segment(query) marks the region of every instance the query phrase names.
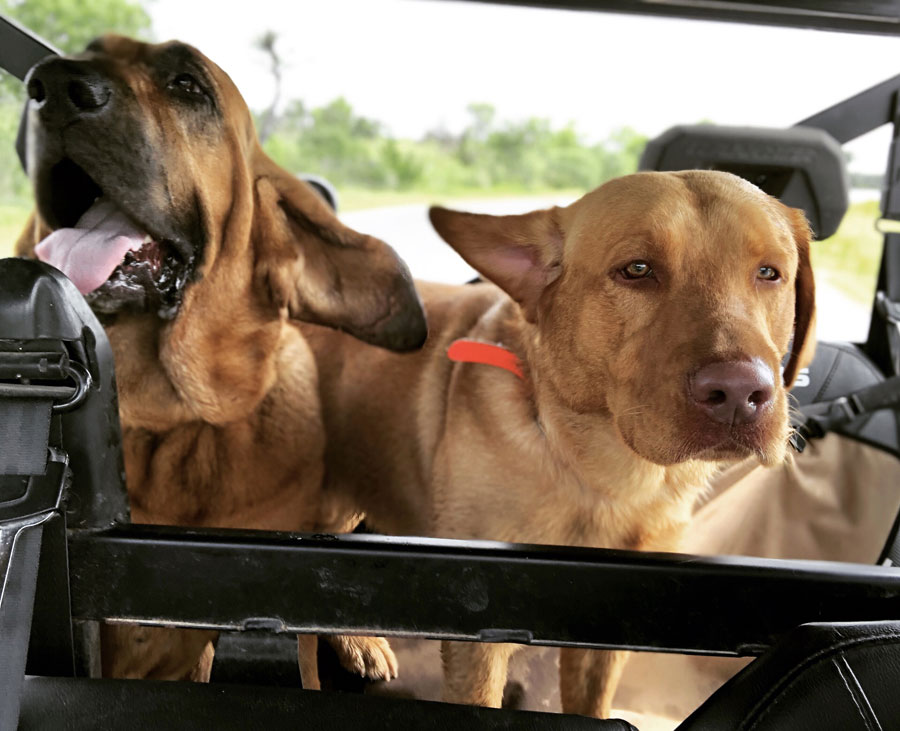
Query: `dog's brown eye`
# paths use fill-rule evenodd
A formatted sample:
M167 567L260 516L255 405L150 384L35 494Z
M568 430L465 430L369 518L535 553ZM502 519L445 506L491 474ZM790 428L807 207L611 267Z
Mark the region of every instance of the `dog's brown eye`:
M644 278L652 274L652 270L650 266L647 262L639 260L631 262L622 269L622 273L626 278L633 279L637 279Z
M193 95L201 95L205 92L195 78L188 74L178 74L169 84L170 88Z
M777 281L780 277L779 272L771 266L760 266L757 273L757 278L767 281Z

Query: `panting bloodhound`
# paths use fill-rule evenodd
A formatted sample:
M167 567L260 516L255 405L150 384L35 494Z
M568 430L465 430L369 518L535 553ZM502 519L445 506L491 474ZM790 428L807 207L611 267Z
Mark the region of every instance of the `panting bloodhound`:
M229 76L195 49L178 41L153 45L109 35L91 43L82 55L45 59L28 76L28 166L36 197L36 211L18 244L17 253L50 262L72 279L104 323L115 354L128 490L134 522L195 526L287 530L341 530L346 518L324 510L321 498L324 440L315 360L297 324L301 321L335 328L381 348L404 351L421 347L427 333L423 311L406 266L384 242L344 227L312 189L269 159L259 145L248 108ZM107 626L103 633L104 674L120 677L178 678L202 675L197 659L210 654L209 632ZM333 641L344 664L370 676L389 678L396 673L396 660L384 639L341 637ZM301 641L301 669L305 686L316 686L314 643Z

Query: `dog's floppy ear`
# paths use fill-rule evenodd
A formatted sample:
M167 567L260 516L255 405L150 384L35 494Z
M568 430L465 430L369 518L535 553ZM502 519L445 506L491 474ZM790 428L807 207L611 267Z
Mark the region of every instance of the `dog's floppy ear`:
M783 375L784 383L788 389L792 386L800 369L808 365L812 360L816 344L815 327L815 287L810 257L810 242L812 237L810 228L803 212L797 209L788 209L789 216L798 253L798 266L795 282L795 308L794 331L790 356Z
M496 216L461 212L433 206L428 214L436 231L477 271L500 287L522 306L524 314L529 321L535 321L537 304L542 293L560 274L563 245L563 235L555 216L556 208L518 215Z
M16 242L13 249L15 256L27 258L35 258L34 249L38 242L50 234L50 230L37 214L36 211L32 211L29 216L24 228Z
M342 330L366 342L396 351L413 350L423 345L427 332L424 311L406 265L387 244L376 238L361 234L341 224L324 201L304 182L286 174L272 164L268 174L257 178L253 237L257 253L256 275L258 283L278 307L286 309L291 318Z

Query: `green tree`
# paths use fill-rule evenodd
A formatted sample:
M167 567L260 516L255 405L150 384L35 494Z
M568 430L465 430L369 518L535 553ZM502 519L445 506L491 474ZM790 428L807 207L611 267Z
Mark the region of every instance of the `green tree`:
M7 15L66 53L81 52L90 41L106 32L115 32L136 37L149 38L151 34L151 19L141 3L134 0L92 0L86 3L75 0L0 0L0 13ZM5 91L14 93L19 99L23 98L20 83L5 72L0 71L0 80Z
M486 158L486 142L492 130L496 111L493 105L485 103L470 103L467 108L472 120L460 137L457 154L463 164L472 165L476 160Z
M278 36L274 31L268 30L254 42L254 46L269 57L270 69L274 79L274 86L273 97L269 106L258 121L257 126L260 142L264 143L276 126L276 117L278 104L280 99L283 73L283 61L276 47Z
M647 141L647 137L637 132L630 127L623 127L614 132L603 145L607 153L607 164L605 172L605 179L632 173L637 171L639 160Z
M392 187L403 190L409 189L416 185L422 179L425 168L425 164L413 149L404 149L397 140L389 138L384 143L381 149L383 163L391 175L390 183Z
M105 32L116 32L128 35L147 38L151 36L151 20L143 6L135 0L92 0L86 3L75 0L0 0L0 11L36 33L64 52L82 51L89 41ZM5 71L0 70L0 202L9 202L27 196L28 186L15 153L14 144L18 121L25 98L24 85Z
M383 150L389 136L378 121L357 115L345 98L339 98L321 107L308 109L298 99L289 103L269 138L264 143L265 150L280 164L293 172L311 172L323 175L337 185L351 184L378 188L401 184L408 186L417 173L415 160L400 150ZM398 165L398 170L391 170L386 161Z

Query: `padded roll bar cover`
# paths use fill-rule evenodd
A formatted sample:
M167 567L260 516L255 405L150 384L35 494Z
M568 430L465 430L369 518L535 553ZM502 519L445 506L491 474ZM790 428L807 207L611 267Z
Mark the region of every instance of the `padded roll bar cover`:
M755 731L820 731L824 729L895 729L900 712L900 622L872 622L868 623L816 623L803 625L784 636L776 646L753 662L724 685L679 726L677 731L720 731L724 729Z
M639 170L673 171L692 169L722 170L740 175L787 205L804 210L816 237L822 239L832 235L837 229L849 205L849 181L844 154L838 142L825 131L810 127L792 127L787 129L704 125L682 125L671 128L647 144L639 164Z
M93 318L88 306L73 284L55 268L43 263L25 259L10 258L0 260L0 339L17 340L33 340L44 339L70 341L80 340L86 318ZM61 307L57 304L68 299L72 302L72 307Z
M0 340L25 341L58 341L66 344L70 357L82 363L91 373L92 383L85 401L76 409L60 416L64 448L69 456L73 477L67 514L69 528L100 528L128 520L129 508L125 490L120 428L112 351L106 334L85 300L71 281L55 268L39 261L17 258L0 259Z
M324 177L310 173L301 173L296 176L304 181L314 189L328 204L334 213L338 211L339 199L336 188Z

